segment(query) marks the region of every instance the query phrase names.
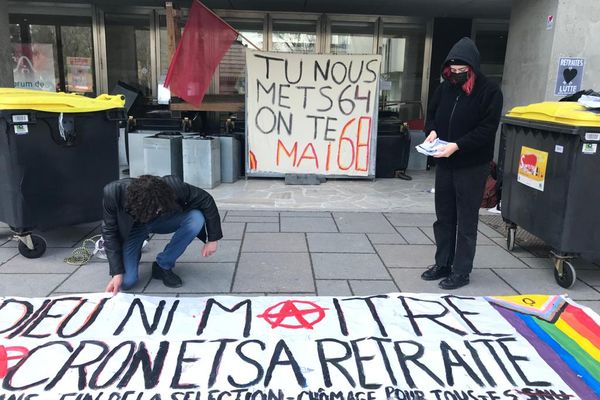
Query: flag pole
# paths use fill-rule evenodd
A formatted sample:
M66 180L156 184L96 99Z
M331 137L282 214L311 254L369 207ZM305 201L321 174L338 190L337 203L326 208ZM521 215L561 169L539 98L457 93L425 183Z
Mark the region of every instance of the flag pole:
M263 50L257 46L251 41L225 21L219 16L209 8L203 4L200 0L194 0L207 10L214 16L218 19L237 34L245 40L257 50Z

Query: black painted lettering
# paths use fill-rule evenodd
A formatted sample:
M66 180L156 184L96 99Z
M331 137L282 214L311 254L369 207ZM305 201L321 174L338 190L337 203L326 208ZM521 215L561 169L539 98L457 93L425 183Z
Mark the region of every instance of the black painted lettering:
M262 106L257 112L255 118L255 124L258 129L264 134L269 134L274 131L277 125L277 117L274 111L266 106ZM262 118L261 120L261 115L266 115L265 119L266 118L271 120L271 123L263 122L261 124Z
M317 82L320 75L320 79L324 81L328 81L329 80L329 76L330 66L331 61L329 58L326 63L324 69L321 65L318 60L315 60L314 71L314 81Z
M153 321L154 322L150 323L147 316L144 304L140 298L134 298L124 318L113 334L116 336L121 334L132 316L135 309L138 309L141 321L147 334L152 335L157 328L161 318L166 302L165 300L161 300L156 308L154 315Z
M75 369L78 373L78 390L84 390L87 386L87 377L86 368L102 359L109 351L108 346L103 342L92 340L85 340L80 342L78 347L72 352L70 356L52 380L43 388L47 391L52 390L56 385L64 376L69 369ZM79 357L85 349L84 358L88 355L86 354L89 347L95 347L101 351L97 354L84 361L76 362L78 357Z
M361 355L360 350L358 343L365 340L365 337L360 339L352 340L351 344L357 368L359 378L360 386L363 388L372 390L377 389L383 385L379 383L367 383L366 378L365 369L363 364L364 362L373 360L375 357L374 355L370 355L366 356Z
M275 367L282 365L283 366L291 366L296 378L297 382L300 387L306 387L306 380L301 371L300 367L296 361L291 351L284 340L279 340L277 343L267 370L265 376L264 386L268 387L272 378ZM287 360L280 360L282 353L285 353Z
M391 343L391 339L386 339L382 338L372 337L371 339L377 343L383 362L391 382L393 385L397 385L397 380L395 376L388 356L383 343Z
M27 318L24 322L20 323L19 327L10 333L6 338L11 339L15 337L28 327L29 324L36 320L38 316L42 313L51 302L52 301L48 299L43 302L41 306Z
M344 314L342 310L338 299L334 298L333 300L334 306L336 310L337 315L341 333L345 336L348 336L348 330Z
M287 122L284 116L281 111L278 111L277 126L278 134L282 134L284 128L288 135L291 135L292 133L293 114L289 113L288 117Z
M169 331L173 321L174 316L180 302L180 300L175 300L171 307L167 316L167 319L163 328L162 334L163 336L167 335Z
M337 118L332 117L328 117L326 118L325 131L324 140L327 141L336 141L336 138L331 138L328 136L329 132L337 132L337 129L333 128L330 127L330 122L337 121Z
M362 75L365 63L362 59L360 63L360 68L354 80L352 76L353 65L355 65L352 60L350 63L348 69L348 78L351 83L357 83L360 79Z
M297 86L296 89L303 90L303 109L306 109L307 105L308 93L309 90L314 90L317 88L313 86Z
M412 363L421 370L426 373L440 386L445 386L443 381L437 376L424 364L419 359L424 355L424 346L415 341L406 340L408 341L398 341L394 342L394 348L406 382L407 382L410 388L417 388L408 366L408 362ZM416 350L413 354L409 354L402 348L406 345L414 346Z
M77 336L82 333L90 327L95 321L107 302L111 298L105 298L101 299L92 311L87 317L82 325L74 332L70 334L65 333L65 329L71 320L78 312L88 301L88 299L83 299L83 297L77 306L60 324L57 330L58 336L62 338L71 338Z
M236 339L221 339L217 340L210 341L219 343L219 346L213 360L213 363L211 369L208 385L209 388L213 387L216 381L220 365L225 351L228 344L233 343L237 341Z
M124 372L133 357L136 347L135 341L126 341L121 343L111 350L97 367L91 376L88 385L90 388L95 390L108 388L114 384ZM121 349L125 349L128 348L127 353L118 369L103 383L99 383L100 377L102 373L111 360L112 361ZM110 369L112 372L113 368Z
M228 382L233 386L239 388L247 387L251 387L257 384L263 378L264 374L264 369L261 364L257 361L251 358L242 351L244 347L249 344L258 344L261 350L264 351L266 347L265 343L258 340L248 340L240 343L236 348L236 353L241 359L247 363L252 365L257 370L256 377L252 380L246 383L239 383L235 381L231 375L228 376Z
M289 96L288 96L283 93L284 89L289 89L290 85L285 84L281 84L279 85L278 96L278 106L284 108L288 109L292 108L287 104L282 104L282 99L286 99L289 100Z
M523 371L522 367L517 363L520 361L529 361L529 358L525 356L516 355L511 352L506 343L511 342L516 342L516 338L501 338L497 339L497 341L519 376L527 386L538 387L543 387L552 386L551 382L543 381L530 381Z
M197 388L199 385L192 383L181 383L180 380L184 367L184 364L193 363L199 359L195 357L186 357L185 355L187 348L189 344L201 344L205 342L204 340L187 340L181 342L180 350L178 354L175 372L172 378L170 385L171 389L186 389Z
M256 100L258 104L260 101L260 95L261 89L266 95L271 94L271 104L274 105L275 103L276 94L275 85L274 81L268 89L258 80L257 81L257 98Z
M151 359L144 342L140 342L139 347L133 357L129 368L122 379L117 386L117 387L121 389L127 386L141 364L144 380L144 385L145 389L150 389L155 387L158 383L161 372L164 365L164 361L169 349L169 342L165 341L161 341L156 355L153 361Z
M299 65L298 78L294 81L291 80L289 76L289 61L287 58L285 61L285 75L286 81L290 84L296 84L301 80L303 73L303 62L301 59Z
M440 320L450 312L440 301L420 299L403 296L397 297L400 299L407 313L406 317L408 317L414 331L417 336L424 336L417 322L418 319L426 319L452 332L465 337L467 333L463 331L446 324ZM409 306L407 300L432 304L436 304L443 308L443 311L437 314L415 314Z
M319 126L318 121L320 120L324 120L325 118L324 116L312 115L306 115L306 118L313 119L314 121L314 126L313 139L315 139L316 140L318 136L318 130Z
M0 313L4 308L8 309L7 305L13 304L17 304L22 306L23 310L21 317L11 325L7 328L0 330L0 334L8 332L18 326L26 320L32 315L34 307L30 302L23 300L9 298L4 300L0 306ZM0 314L0 321L6 322L6 318Z
M446 341L440 341L440 349L442 353L446 374L446 380L449 386L454 386L454 379L453 368L462 368L475 383L482 387L484 386L483 382L475 372L461 356L458 352L450 347Z
M371 83L376 81L377 79L377 74L375 69L371 68L371 66L372 64L377 62L379 60L375 59L370 59L366 64L366 69L372 76L373 77L369 80L364 80L364 83Z
M378 314L375 304L373 303L373 299L378 298L382 299L386 299L389 297L386 295L373 295L375 296L357 297L342 299L345 301L353 301L357 300L364 301L368 308L373 319L376 323L382 336L386 337L388 336L385 328Z
M342 62L341 61L337 61L332 65L331 70L331 76L334 82L338 84L339 84L343 83L346 79L348 71L348 69L346 65Z
M255 57L258 58L264 59L266 64L266 76L265 74L266 79L269 79L270 73L270 61L284 61L284 59L282 58L272 57L264 55L258 54L254 54Z
M13 385L12 382L19 371L28 361L32 359L34 355L43 349L58 345L65 347L70 352L74 351L72 347L67 341L56 341L52 342L48 342L41 345L30 350L28 354L23 358L13 367L8 370L6 375L2 381L2 388L11 391L26 390L42 384L48 381L49 377L44 378L34 382L17 386ZM23 381L20 378L19 381ZM35 364L34 360L33 364Z
M331 373L328 364L330 364L336 368L346 379L352 387L356 387L356 383L347 369L342 366L341 363L351 358L352 352L350 346L345 342L334 339L316 339L319 359L324 380L326 387L332 387L333 385L331 377ZM326 357L324 344L333 343L343 347L345 351L344 355L340 357Z

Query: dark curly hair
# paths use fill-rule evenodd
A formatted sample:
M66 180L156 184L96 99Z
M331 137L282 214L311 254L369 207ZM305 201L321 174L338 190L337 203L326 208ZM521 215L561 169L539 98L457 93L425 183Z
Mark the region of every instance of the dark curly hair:
M147 223L162 214L172 212L180 208L177 202L174 190L161 179L158 177L150 175L142 175L131 182L127 189L125 206L128 212L133 216L136 221L143 223Z

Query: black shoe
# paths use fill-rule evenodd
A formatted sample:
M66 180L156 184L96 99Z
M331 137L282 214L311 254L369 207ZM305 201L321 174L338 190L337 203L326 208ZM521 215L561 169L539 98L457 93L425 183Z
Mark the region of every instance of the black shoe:
M409 182L413 178L407 175L406 175L405 171L401 170L397 170L399 171L395 171L395 177L404 180L408 180Z
M421 278L424 280L429 281L436 280L447 277L451 274L451 267L444 267L433 264L426 271L422 273Z
M469 274L459 274L451 273L450 276L443 280L439 282L439 287L443 289L450 290L456 289L464 286L468 285L470 281L469 278Z
M161 279L164 285L171 288L177 288L182 286L182 279L171 270L167 270L160 267L157 262L153 262L152 267L152 278L157 279Z

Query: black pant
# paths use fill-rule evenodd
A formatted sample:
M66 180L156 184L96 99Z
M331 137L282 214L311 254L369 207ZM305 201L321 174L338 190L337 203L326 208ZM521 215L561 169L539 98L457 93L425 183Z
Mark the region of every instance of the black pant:
M449 168L438 164L436 168L435 191L435 204L437 220L433 225L437 248L435 258L436 264L440 266L452 266L454 274L469 274L473 267L473 260L475 256L479 210L482 200L486 179L490 171L488 162L486 164L462 168Z

